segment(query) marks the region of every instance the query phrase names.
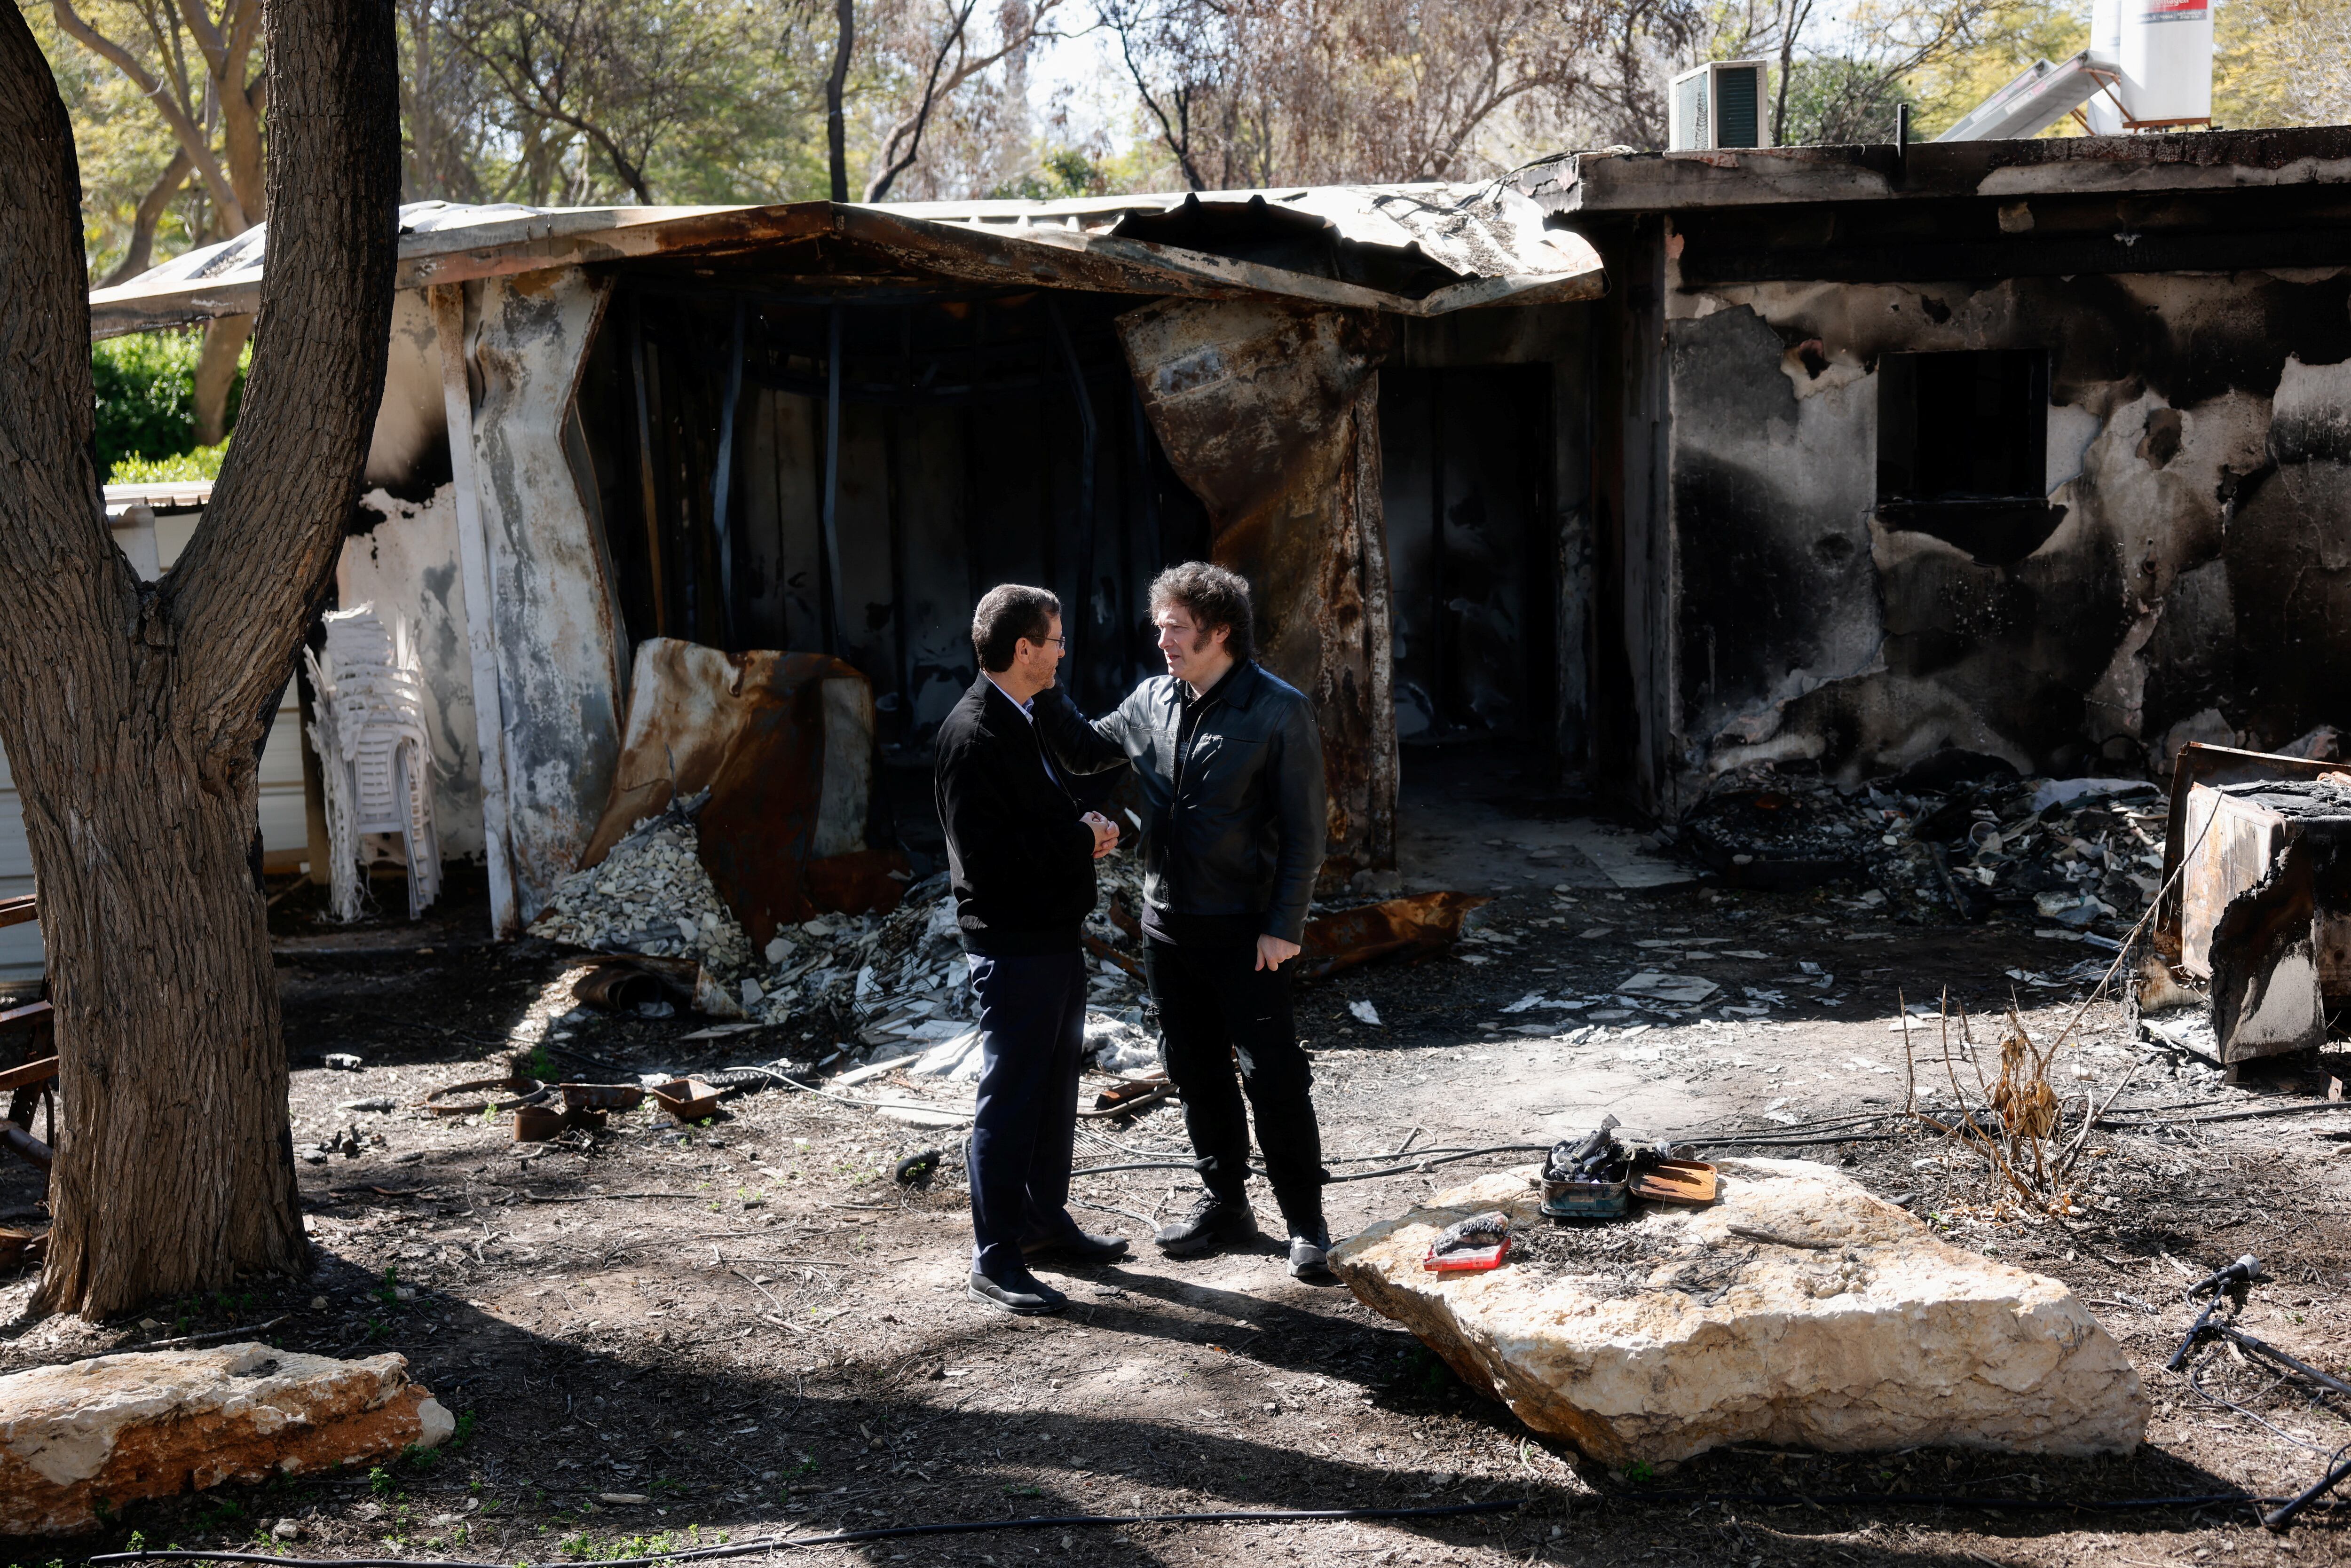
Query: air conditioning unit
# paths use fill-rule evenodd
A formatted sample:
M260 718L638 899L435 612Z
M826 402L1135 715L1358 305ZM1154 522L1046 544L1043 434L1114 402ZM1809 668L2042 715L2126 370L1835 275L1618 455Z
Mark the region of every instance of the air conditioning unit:
M1757 59L1708 62L1675 77L1670 87L1669 142L1672 151L1685 151L1767 147L1771 145L1765 110L1768 61Z

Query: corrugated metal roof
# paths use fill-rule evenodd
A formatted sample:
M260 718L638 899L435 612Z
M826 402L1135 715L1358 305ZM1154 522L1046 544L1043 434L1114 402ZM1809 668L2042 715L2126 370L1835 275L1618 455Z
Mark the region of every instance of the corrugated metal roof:
M1347 186L1028 201L834 205L546 208L424 203L402 208L398 285L404 287L560 267L657 256L739 256L827 236L963 280L1209 297L1259 293L1421 316L1482 305L1596 297L1604 287L1599 256L1577 234L1546 225L1544 210L1512 183ZM225 243L190 252L117 287L92 291L93 332L100 337L256 309L266 234L265 225ZM1319 235L1332 248L1335 265L1307 267L1287 253L1266 259L1267 229L1295 237Z

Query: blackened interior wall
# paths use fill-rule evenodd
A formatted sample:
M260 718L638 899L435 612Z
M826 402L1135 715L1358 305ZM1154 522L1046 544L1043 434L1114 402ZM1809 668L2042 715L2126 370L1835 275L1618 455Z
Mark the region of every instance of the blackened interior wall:
M1083 705L1103 707L1158 665L1144 599L1149 578L1165 563L1206 554L1207 519L1144 423L1109 321L1136 300L1060 292L961 298L868 291L838 307L803 296L745 291L744 366L736 406L725 541L714 517L736 292L624 280L583 380L580 405L631 639L669 634L734 651L757 648L838 651L873 681L885 743L919 747L977 671L967 634L973 604L995 582L1022 580L1060 594L1072 646L1064 675ZM841 384L835 526L842 602L833 614L822 525L832 309L840 309ZM1074 387L1081 378L1093 423L1089 486L1086 425Z
M2046 276L1939 283L1743 282L1671 287L1664 362L1671 386L1669 532L1674 563L1676 732L1668 747L1686 789L1721 768L1759 759L1811 759L1846 778L1895 768L1947 743L2000 754L2024 769L2066 775L2158 771L2188 738L2277 747L2324 723L2351 728L2351 277L2333 271ZM1876 446L1883 355L1985 349L2046 351L2049 381L2043 487L2054 526L2014 552L1963 548L1923 520L1879 505Z

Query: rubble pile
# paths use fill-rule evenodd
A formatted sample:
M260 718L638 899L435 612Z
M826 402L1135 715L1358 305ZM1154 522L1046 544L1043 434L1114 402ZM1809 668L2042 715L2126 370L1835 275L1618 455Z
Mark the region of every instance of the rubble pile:
M698 857L698 841L689 808L674 807L644 821L616 844L603 861L564 880L529 929L532 936L594 950L695 958L716 976L729 978L749 972L752 957L747 936L723 903Z
M2026 779L2000 759L1946 751L1889 779L1845 787L1820 775L1764 765L1723 775L1671 832L1677 847L1734 885L1789 888L1844 881L1870 883L1865 901L1886 903L1890 915L1915 921L1981 920L1996 915L2033 925L2114 938L2126 933L2159 889L2165 806L2155 786L2136 779Z
M843 1037L838 1048L872 1063L927 1052L973 1032L972 996L946 876L939 873L908 887L898 907L887 915L827 915L781 930L757 954L700 862L694 814L700 800L689 799L646 821L616 843L603 862L565 879L529 931L536 936L597 951L692 959L741 1006L746 1019L765 1025L818 1022ZM1086 928L1091 950L1089 1057L1110 1071L1139 1071L1155 1062L1155 1048L1144 1026L1139 974L1140 872L1132 862L1097 867L1108 898ZM960 1056L937 1071L952 1074Z

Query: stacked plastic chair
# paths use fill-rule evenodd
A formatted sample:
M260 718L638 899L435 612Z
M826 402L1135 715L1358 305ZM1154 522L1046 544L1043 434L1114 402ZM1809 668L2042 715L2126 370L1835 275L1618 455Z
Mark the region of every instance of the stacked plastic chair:
M432 808L433 751L423 717L424 691L419 659L409 625L402 617L388 630L369 604L324 615L326 648L305 653L317 703L308 734L321 765L330 852L333 915L345 923L360 918L365 900L367 870L387 838L396 838L407 872L410 916L418 916L436 899L440 886L440 865Z

